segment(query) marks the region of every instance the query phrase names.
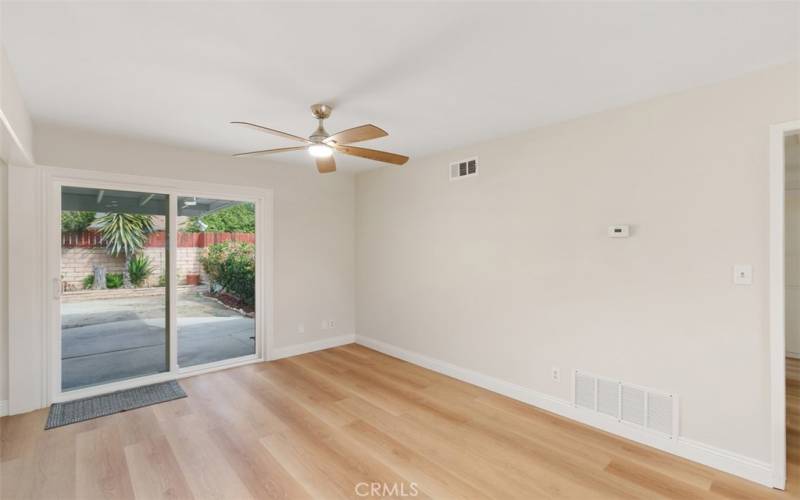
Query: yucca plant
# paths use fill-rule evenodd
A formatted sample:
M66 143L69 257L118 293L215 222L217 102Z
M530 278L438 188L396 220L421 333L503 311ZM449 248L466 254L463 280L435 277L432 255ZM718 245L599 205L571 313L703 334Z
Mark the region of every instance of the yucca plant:
M147 279L152 273L153 271L150 258L140 253L131 258L128 264L127 268L131 283L135 286L138 287L142 286Z
M141 250L147 242L148 234L154 230L153 217L149 215L122 213L115 213L111 212L100 217L94 222L100 233L108 253L113 256L125 255L125 263L123 277L123 285L126 289L131 287L131 281L129 271L132 256Z

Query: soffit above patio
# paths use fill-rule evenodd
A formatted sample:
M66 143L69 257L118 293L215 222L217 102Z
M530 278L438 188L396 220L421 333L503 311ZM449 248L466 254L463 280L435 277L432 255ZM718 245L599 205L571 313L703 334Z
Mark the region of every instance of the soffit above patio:
M67 211L112 212L136 214L157 215L166 215L168 211L168 198L167 194L128 191L110 190L94 188L63 186L62 190L61 209ZM241 202L198 197L178 197L178 216L204 216L229 206L235 205Z

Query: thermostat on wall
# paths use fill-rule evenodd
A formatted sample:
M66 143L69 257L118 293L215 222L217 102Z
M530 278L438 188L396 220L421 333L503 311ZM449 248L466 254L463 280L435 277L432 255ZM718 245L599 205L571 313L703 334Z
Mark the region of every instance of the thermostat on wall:
M608 236L614 238L625 238L629 237L630 233L630 225L613 225L608 227Z

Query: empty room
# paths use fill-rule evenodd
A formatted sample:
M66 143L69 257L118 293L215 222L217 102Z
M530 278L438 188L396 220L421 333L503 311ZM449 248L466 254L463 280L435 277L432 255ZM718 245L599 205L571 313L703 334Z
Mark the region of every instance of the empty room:
M299 499L420 498L441 499L800 498L800 3L792 1L562 2L0 1L0 499Z

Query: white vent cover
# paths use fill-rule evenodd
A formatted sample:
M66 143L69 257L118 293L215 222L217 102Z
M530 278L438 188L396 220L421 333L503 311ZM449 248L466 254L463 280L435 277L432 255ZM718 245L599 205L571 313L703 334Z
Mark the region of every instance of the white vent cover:
M615 381L604 379L598 379L598 398L597 411L615 418L619 418L620 406L620 383Z
M677 436L678 408L678 400L676 396L651 389L603 377L594 376L585 372L574 371L574 405L595 412L614 418L618 421L637 426L660 433L672 438Z
M647 397L647 427L651 429L665 434L672 435L673 433L674 417L673 412L674 408L673 397L670 395L648 392Z
M471 158L455 162L450 164L449 172L451 180L469 176L477 175L478 171L478 158Z
M622 411L621 420L642 426L645 426L645 402L646 392L638 388L623 384L622 387Z
M594 410L595 408L595 378L581 373L575 373L575 404L578 406Z

